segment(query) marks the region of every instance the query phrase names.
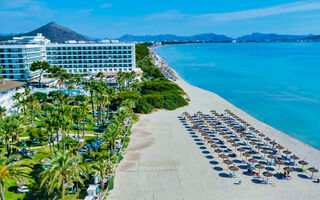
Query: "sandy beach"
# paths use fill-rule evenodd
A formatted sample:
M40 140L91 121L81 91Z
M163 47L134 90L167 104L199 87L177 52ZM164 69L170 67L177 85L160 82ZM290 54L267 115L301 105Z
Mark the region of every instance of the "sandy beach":
M238 171L242 184L237 184L239 179L226 178L220 175L227 170L222 161L207 144L208 154L204 154L177 117L186 111L193 114L199 111L210 115L210 110L214 109L219 113L224 113L224 109L228 109L249 123L270 138L275 140L301 158L309 162L308 167L320 168L320 151L291 137L268 125L254 118L214 93L190 85L178 76L176 83L180 85L188 95L191 100L188 106L172 111L161 110L148 115L141 115L140 121L133 126L131 140L124 157L116 171L114 188L110 193L107 199L123 200L164 199L168 200L175 199L187 200L198 199L257 199L261 200L278 199L309 199L320 199L320 185L305 177L312 175L310 172L301 173L291 172L292 180L279 180L272 176L273 184L259 184L250 176L242 175L243 170ZM224 167L222 172L220 167Z

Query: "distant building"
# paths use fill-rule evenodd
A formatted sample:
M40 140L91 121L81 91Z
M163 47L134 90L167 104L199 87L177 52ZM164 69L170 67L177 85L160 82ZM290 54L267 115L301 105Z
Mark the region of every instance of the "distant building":
M0 76L6 79L25 81L29 81L38 77L40 72L31 72L29 69L32 63L36 61L45 61L49 62L51 66L58 66L70 73L87 73L110 72L120 72L118 71L128 72L135 71L135 43L121 43L116 40L104 40L100 42L68 41L64 44L52 43L41 34L36 35L38 36L26 36L16 37L0 45L0 64L3 68L2 73L0 70Z

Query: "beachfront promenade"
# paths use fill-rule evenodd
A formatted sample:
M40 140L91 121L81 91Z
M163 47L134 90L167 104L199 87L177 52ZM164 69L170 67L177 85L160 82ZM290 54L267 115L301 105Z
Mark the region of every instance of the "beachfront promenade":
M320 155L319 151L255 119L215 94L195 87L178 78L176 82L183 88L191 100L189 106L172 111L165 111L161 110L148 115L142 115L140 121L134 125L130 143L123 160L117 170L114 190L109 194L109 199L201 199L260 199L319 199L320 194L319 185L307 178L313 174L307 171L303 173L294 172L290 173L292 180L284 180L271 176L272 184L262 184L253 176L242 174L248 169L240 169L234 173L240 175L241 181L240 186L238 178L223 177L231 172L213 148L206 143L202 145L197 145L195 140L178 118L183 112L194 113L200 111L215 117L210 111L214 108L218 114L226 113L227 109L250 125L264 134L263 138L269 137L272 141L274 140L284 148L281 152L287 149L298 157L308 162L309 166L318 168L320 164ZM278 165L276 165L271 173L277 173ZM261 173L268 170L261 168ZM237 167L243 163L236 163ZM202 153L206 150L210 153ZM204 140L200 135L199 139ZM286 166L281 165L281 169ZM206 149L199 148L206 147Z

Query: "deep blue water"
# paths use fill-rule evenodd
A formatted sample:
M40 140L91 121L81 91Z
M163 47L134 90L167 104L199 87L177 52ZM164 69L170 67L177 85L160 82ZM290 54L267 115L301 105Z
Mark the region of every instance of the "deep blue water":
M260 120L308 144L320 149L320 43L225 43L221 44L194 44L167 46L159 48L156 51L163 57L170 67L174 68L184 80L196 86L216 93L243 110Z

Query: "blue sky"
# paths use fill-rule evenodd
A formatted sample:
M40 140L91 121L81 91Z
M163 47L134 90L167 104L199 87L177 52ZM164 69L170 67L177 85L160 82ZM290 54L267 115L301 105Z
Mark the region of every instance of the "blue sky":
M112 38L118 37L124 34L144 35L147 34L160 34L171 33L181 35L189 35L201 33L210 33L224 34L234 37L255 32L290 34L320 34L320 0L295 1L285 0L252 1L246 0L164 0L159 1L141 0L30 0L0 0L0 33L18 33L30 31L52 21L72 29L77 32L94 37L101 38L107 37Z

